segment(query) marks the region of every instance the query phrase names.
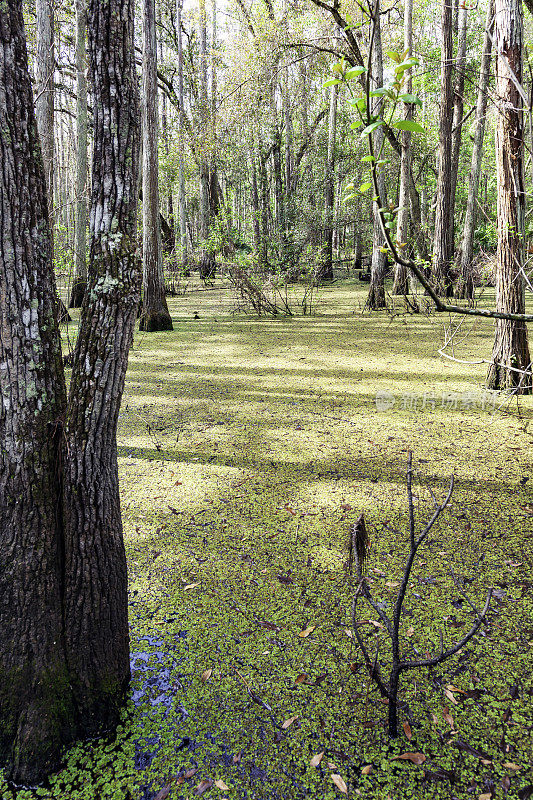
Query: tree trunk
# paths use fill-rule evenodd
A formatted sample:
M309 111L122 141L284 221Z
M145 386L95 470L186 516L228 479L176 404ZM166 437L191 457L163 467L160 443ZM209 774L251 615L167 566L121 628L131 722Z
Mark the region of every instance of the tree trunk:
M334 277L333 270L333 231L335 172L335 142L337 111L338 85L336 84L330 87L330 100L328 130L328 146L325 173L324 227L323 232L323 243L320 255L320 260L316 274L316 281L323 282L332 281Z
M436 289L440 294L448 294L450 287L449 271L453 255L453 241L450 241L450 231L454 228L451 222L452 206L451 202L452 132L453 107L452 76L453 43L452 32L452 7L448 0L443 0L442 9L442 37L440 105L437 194L433 256L433 266Z
M76 118L76 214L74 255L75 253L75 274L69 306L74 308L81 307L87 282L86 248L87 206L87 122L88 116L87 97L86 62L86 18L87 0L76 0L76 91L77 95Z
M523 275L525 199L523 168L524 131L523 112L523 101L521 92L523 32L522 9L520 0L495 0L496 59L496 93L498 112L498 121L496 135L496 159L498 202L497 210L498 234L496 281L496 306L498 311L521 313L525 312L524 279ZM531 394L532 375L526 322L497 320L492 360L487 379L487 386L492 389L512 389L519 394Z
M397 222L397 236L398 246L405 252L409 236L410 208L411 138L411 131L402 131L400 136L401 146L400 179L399 198L398 202L399 208ZM406 0L404 7L404 48L405 58L410 58L412 54L412 24L413 0ZM408 291L408 280L407 269L404 265L396 264L394 281L392 293L399 295L406 295ZM406 72L405 93L412 93L412 81L411 68ZM404 104L404 120L413 120L413 104Z
M168 309L165 294L159 213L158 148L157 42L156 35L155 0L143 0L143 98L142 102L143 162L143 298L139 329L143 331L166 331L174 329Z
M187 218L185 184L184 157L184 136L185 132L184 117L184 99L183 66L182 25L181 17L183 0L177 0L176 5L176 17L178 49L178 68L179 136L178 171L178 202L180 233L182 268L184 273L188 273L189 253L187 231Z
M474 284L472 264L473 258L473 249L476 214L476 206L481 168L487 101L487 93L489 84L494 18L494 0L490 1L488 6L483 47L476 110L474 141L471 164L468 182L468 193L463 235L460 253L460 262L461 274L457 292L459 297L473 299L474 295Z
M455 201L462 135L462 124L464 109L464 92L466 61L466 49L468 12L465 4L465 0L461 0L458 15L458 40L455 70L454 105L452 128L451 182L451 190L450 199L451 205L449 221L450 225L449 240L452 244L452 259L455 239Z
M382 250L385 244L380 225L378 211L378 204L374 202L373 207L373 242L370 285L367 306L371 309L377 309L386 307L384 279L387 265L387 256ZM380 0L375 0L373 14L375 29L372 53L372 89L383 87L383 65L380 18ZM383 128L379 126L374 133L374 144L376 154L381 154L384 142ZM386 200L384 172L381 170L378 175L379 202L381 206L385 205ZM382 102L380 97L374 98L373 115L378 116L381 110Z
M202 150L200 168L200 235L201 243L200 266L200 275L202 279L211 278L215 272L215 262L214 255L208 246L210 216L209 211L209 197L210 177L208 149L209 145L209 119L208 96L207 59L207 28L205 0L199 0L199 24L200 92L200 122L202 130L201 137Z
M0 630L0 765L5 766L8 779L31 784L56 765L60 746L72 736L73 711L66 660L61 601L63 591L62 570L62 547L57 503L60 490L59 453L66 397L56 314L56 291L52 263L52 248L48 212L48 196L34 111L23 26L22 1L0 4L0 251L0 398Z

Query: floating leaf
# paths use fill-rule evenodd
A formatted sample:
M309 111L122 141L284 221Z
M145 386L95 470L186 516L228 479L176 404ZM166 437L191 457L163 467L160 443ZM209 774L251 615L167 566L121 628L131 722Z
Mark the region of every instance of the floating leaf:
M399 759L404 760L408 760L417 765L421 765L426 761L426 757L423 753L417 752L408 752L397 756L394 756L392 760L397 760Z
M229 787L223 781L219 779L214 782L214 785L218 788L224 791L228 791Z
M170 793L172 788L171 784L168 785L164 787L155 795L154 800L166 800Z
M191 768L184 773L183 778L187 780L191 778L197 773L198 769L196 768Z
M199 583L193 583L184 586L184 590L189 590L197 587L201 584Z
M214 781L209 779L204 779L194 788L194 794L198 796L204 793L214 785Z
M513 770L519 770L521 769L520 765L517 764L512 762L505 762L501 765L505 768Z
M319 765L323 758L324 754L324 752L319 753L313 756L310 762L310 766L312 767L316 767Z
M366 775L370 774L371 773L373 768L371 764L367 764L369 765L364 766L361 771L361 774Z
M478 800L491 800L492 796L492 793L490 792L486 793L484 793L480 795Z
M293 717L292 717L284 721L281 726L283 730L287 730L292 724L294 721L298 719L298 715Z
M336 773L331 774L331 778L333 782L342 793L348 794L348 790L347 785L341 776Z
M406 720L403 724L403 729L407 739L411 742L412 737L412 733L411 728L408 722Z
M242 750L240 750L238 754L234 755L232 761L233 764L238 764L241 762L242 758Z
M298 636L302 638L306 638L316 629L316 625L311 625L304 630L299 632Z
M414 628L413 626L409 626L406 633L407 636L410 637L414 634Z
M449 712L449 710L448 706L444 706L443 711L443 716L446 722L453 728L454 728L454 722L453 718Z
M295 684L300 684L309 682L309 676L305 673L300 673L295 679Z
M388 581L383 585L388 588L396 588L400 586L400 582Z
M446 696L450 701L456 705L458 705L458 701L455 698L451 691L447 688L446 688L444 692Z
M206 669L202 674L201 679L202 683L206 683L211 677L213 673L213 669L211 667L210 669Z

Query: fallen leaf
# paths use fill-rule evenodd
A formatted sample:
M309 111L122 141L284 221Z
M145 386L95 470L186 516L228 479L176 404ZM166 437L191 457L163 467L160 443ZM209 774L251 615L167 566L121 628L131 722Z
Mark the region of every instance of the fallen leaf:
M444 692L446 696L450 701L456 705L458 705L458 702L450 690L446 688Z
M400 582L388 581L383 585L388 588L396 588L400 586Z
M172 786L170 784L164 787L155 795L154 800L166 800L166 799L169 795L171 791Z
M292 516L296 516L297 515L295 511L287 504L284 507L286 511L288 511Z
M339 774L335 773L331 774L331 778L334 783L337 787L342 793L347 794L348 792L347 786L345 782Z
M214 782L214 785L218 788L224 791L225 791L229 790L229 788L223 781L219 779Z
M234 755L232 761L233 764L238 764L241 762L242 758L242 750L240 750L238 754Z
M194 794L198 796L201 795L209 789L214 785L214 781L209 779L204 779L194 788Z
M298 716L294 716L284 721L281 726L283 730L287 730L292 724L294 721L298 719Z
M481 759L481 763L485 766L488 766L492 764L492 761L488 759Z
M184 586L184 590L189 590L195 588L201 584L199 583L193 583Z
M345 628L345 633L349 638L353 638L354 636L353 632L351 629L347 628Z
M361 771L361 774L366 775L370 774L371 773L373 768L371 764L367 764L369 765L364 766Z
M337 769L337 765L336 764L332 762L328 762L327 766L328 766L329 769Z
M492 793L491 792L480 794L478 800L491 800L492 796Z
M411 741L412 737L412 732L409 723L405 721L403 724L403 729L406 736L409 741Z
M181 481L176 481L175 484L175 486L179 486L183 484L182 483Z
M501 783L501 787L506 794L510 787L511 783L510 779L508 775L505 775L502 780Z
M315 625L311 625L304 630L298 633L299 637L303 638L307 638L316 628L316 626Z
M406 633L407 636L410 637L414 634L414 628L413 626L409 626Z
M343 503L342 505L341 503L341 508L344 512L351 511L352 509L352 508L349 504L345 503Z
M448 724L453 728L454 728L454 722L453 718L449 712L449 710L448 706L444 706L443 711L443 717Z
M512 762L505 762L501 765L505 768L513 770L517 770L521 769L520 765L517 764Z
M212 676L213 670L211 667L210 669L206 669L202 674L201 679L202 683L206 683L210 678Z
M463 694L465 694L467 693L463 690L457 687L452 684L448 684L446 688L450 691Z
M316 767L319 765L323 758L324 754L324 752L319 753L313 756L310 762L310 766L312 767Z
M305 673L300 673L295 679L294 683L296 684L300 684L309 682L309 676Z
M422 753L418 752L409 752L393 757L392 761L393 760L397 760L399 759L404 760L408 760L417 765L420 765L424 763L427 757Z
M192 768L190 769L184 773L183 778L187 780L191 778L197 773L198 769L196 768Z

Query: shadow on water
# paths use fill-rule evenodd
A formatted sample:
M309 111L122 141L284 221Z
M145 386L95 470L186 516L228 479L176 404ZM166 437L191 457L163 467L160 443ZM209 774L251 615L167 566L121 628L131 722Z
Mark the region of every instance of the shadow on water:
M271 775L255 763L253 752L237 754L231 751L224 740L224 732L212 733L203 731L197 739L182 735L180 731L180 712L182 721L190 715L180 700L186 701L190 675L180 672L180 665L185 663L188 650L187 631L181 630L171 639L150 635L140 636L135 642L131 652L131 698L135 707L135 715L141 718L157 715L157 719L166 719L172 709L176 723L172 728L173 751L176 755L176 777L186 771L200 766L195 755L209 747L211 766L215 772L218 766L243 779L240 787L233 787L233 796L241 800L261 797L270 800L283 800L287 795L278 793L275 787L275 769ZM142 736L133 740L135 745L134 767L140 773L147 771L163 746L168 751L168 740L163 742L161 735L155 732L148 736ZM310 791L294 766L287 762L281 770L293 785L292 798L302 798L310 795ZM154 800L162 786L140 781L141 800ZM173 799L180 800L190 796L191 785L189 780L180 787L173 785ZM264 726L267 722L258 718L257 747L260 752L262 741L268 734ZM178 767L180 752L188 755L188 764L184 767ZM168 727L164 736L169 736Z

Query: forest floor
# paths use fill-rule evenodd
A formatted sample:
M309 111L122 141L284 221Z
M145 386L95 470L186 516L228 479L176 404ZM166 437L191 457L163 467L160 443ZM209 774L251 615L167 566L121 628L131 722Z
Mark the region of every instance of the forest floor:
M81 744L66 753L64 769L38 790L12 793L0 783L2 798L60 798L68 800L174 800L191 797L279 799L355 797L395 800L402 798L532 798L533 684L533 400L511 400L483 392L486 364L470 366L443 359L437 352L443 341L444 317L362 313L367 286L347 279L319 292L314 316L259 318L238 312L230 289L192 285L184 296L169 300L175 327L171 334L137 334L130 360L118 438L124 530L129 565L132 674L131 694L116 738ZM406 477L408 453L413 452L417 522L421 527L433 511L429 488L442 499L452 472L457 477L453 501L424 545L414 569L401 629L403 653L421 658L438 650L441 629L448 644L465 635L475 615L455 586L449 570L463 579L468 596L481 607L488 587L495 587L487 623L461 652L438 667L407 673L401 682L401 738L391 743L386 734L387 707L369 679L353 636L350 604L354 589L345 572L348 531L363 511L372 541L367 570L374 594L390 612L408 549ZM494 324L474 320L455 354L466 359L490 358ZM359 616L371 652L386 671L391 648L374 611L360 603Z

